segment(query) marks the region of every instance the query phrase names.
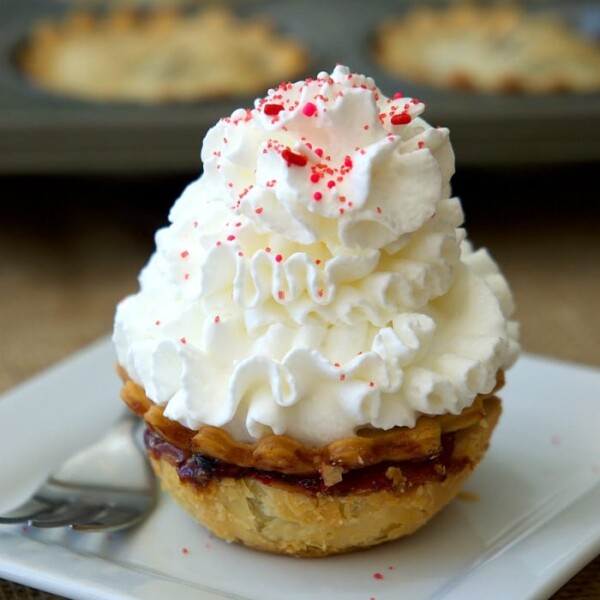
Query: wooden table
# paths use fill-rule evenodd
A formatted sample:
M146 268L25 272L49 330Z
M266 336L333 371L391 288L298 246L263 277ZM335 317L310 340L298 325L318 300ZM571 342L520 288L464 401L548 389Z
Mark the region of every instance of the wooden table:
M193 174L184 176L159 179L0 178L3 214L0 223L0 391L5 390L111 331L115 302L137 288L137 275L153 248L152 232L166 221L167 209ZM455 192L462 196L467 216L467 229L476 245L486 245L501 265L516 295L524 350L600 367L600 213L594 167L530 171L463 171L455 180ZM600 600L600 558L595 559L551 598L556 599ZM45 599L56 597L0 579L0 600Z

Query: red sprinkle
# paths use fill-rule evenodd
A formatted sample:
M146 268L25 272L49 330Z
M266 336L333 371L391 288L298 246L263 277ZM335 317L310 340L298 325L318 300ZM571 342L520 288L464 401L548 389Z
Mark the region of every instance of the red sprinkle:
M401 92L397 92L393 95L393 99L399 99L403 98L403 94Z
M315 259L315 263L317 266L321 264L322 260L321 262L321 259Z
M186 338L184 337L183 336L180 340L180 341L182 344L186 344L187 342Z
M214 321L216 324L220 323L220 317L218 314L216 317L215 315Z
M424 141L419 141L418 144L418 148L420 149L424 148L425 144Z
M301 167L305 167L308 161L307 157L299 153L293 152L290 148L285 148L281 153L282 158L288 163L288 167L289 166L293 165Z
M317 107L314 103L310 102L307 102L304 106L302 110L303 114L308 117L310 117L314 115L317 111Z
M259 207L255 209L255 213L257 214L261 214L263 212L263 208L261 207Z
M283 300L285 299L285 295L284 291L280 290L279 292L278 290L278 298L279 300Z
M322 199L322 195L320 191L319 193L318 191L313 194L313 198L315 201L319 201Z
M182 258L186 258L189 254L190 253L186 250L180 253L180 255Z
M346 375L342 373L341 375L340 373L340 381L345 381L346 377Z
M310 181L313 183L316 183L320 180L320 176L316 173L312 173L310 177Z
M411 122L412 118L408 113L404 112L399 114L392 116L391 121L392 125L403 125L407 124Z
M182 548L182 553L186 555L189 554L189 549L185 547Z
M284 106L280 104L265 104L263 108L264 115L265 114L269 116L275 116L279 114L283 109L284 111Z
M381 214L382 212L382 211L381 207L377 206L376 209L377 213Z
M351 157L350 156L346 156L344 160L344 166L348 168L352 168L353 166L353 162Z
M155 323L156 326L159 326L161 323L160 319L159 321L158 319Z
M284 257L280 254L277 254L275 257L276 262L282 262L283 258Z
M373 576L376 580L383 580L384 578L383 574L379 572L375 572Z
M315 153L317 156L322 157L324 153L323 149L319 148L317 148L316 150L315 148Z
M324 293L324 290L323 289L319 289L318 291L318 295L319 297L323 297Z
M336 183L335 181L331 180L327 183L327 187L331 189L331 188L335 187Z
M227 237L227 241L231 241L235 240L235 235L228 235Z
M376 384L372 381L371 382L370 380L369 385L372 389L375 385Z
M267 246L266 248L265 246L265 250L268 254L269 253L271 252L271 248Z

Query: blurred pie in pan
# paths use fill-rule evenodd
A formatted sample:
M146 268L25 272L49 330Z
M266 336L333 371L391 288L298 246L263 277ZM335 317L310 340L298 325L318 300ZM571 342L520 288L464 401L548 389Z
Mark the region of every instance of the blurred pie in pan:
M418 83L442 88L465 89L496 93L514 92L537 93L562 92L591 92L600 90L600 47L553 15L528 13L514 6L477 6L466 2L446 8L418 7L400 18L387 20L378 31L375 46L375 57L386 70L398 77Z
M211 9L199 13L185 14L176 11L158 10L144 13L118 9L101 18L90 13L75 13L62 22L40 24L19 56L19 63L24 72L41 87L54 92L89 100L108 101L131 101L149 103L180 102L237 96L252 95L275 82L296 77L306 66L306 54L298 44L275 33L270 23L258 18L240 19L225 10Z

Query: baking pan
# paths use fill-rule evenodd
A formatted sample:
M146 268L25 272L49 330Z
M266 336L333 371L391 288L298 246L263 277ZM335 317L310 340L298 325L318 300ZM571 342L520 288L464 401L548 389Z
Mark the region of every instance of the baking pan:
M233 2L222 0L218 4L229 6L241 15L267 15L281 33L295 37L309 52L307 75L315 76L319 70L331 71L336 63L347 64L353 71L371 75L386 95L401 90L405 96L417 97L429 104L424 116L431 124L449 126L459 165L484 166L503 166L595 162L600 160L600 94L495 95L466 92L448 92L411 84L389 76L372 60L370 48L377 26L388 17L399 14L416 2L383 0L248 0ZM20 72L14 60L19 45L23 44L34 25L42 19L62 17L75 7L90 6L90 3L62 0L0 0L0 173L152 173L197 172L200 167L200 143L208 127L240 106L252 106L252 98L165 105L142 105L131 103L97 103L70 99L39 89ZM550 10L586 30L586 34L598 36L600 28L600 6L596 1L583 2L533 2L534 10Z

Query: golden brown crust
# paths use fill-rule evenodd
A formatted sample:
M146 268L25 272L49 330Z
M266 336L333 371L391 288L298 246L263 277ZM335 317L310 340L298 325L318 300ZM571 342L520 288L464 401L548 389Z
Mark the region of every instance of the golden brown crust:
M150 453L151 462L165 489L169 491L180 505L202 524L225 540L238 542L263 551L301 556L316 557L356 550L396 539L414 532L428 521L457 495L464 482L483 456L501 411L500 403L495 397L486 400L487 416L471 426L457 432L448 475L443 481L432 479L414 485L403 477L401 467L390 467L388 476L394 483L391 489L342 495L312 495L286 487L268 485L252 477L232 478L211 481L204 486L181 481L174 466L165 458L157 458Z
M24 72L43 88L76 97L102 101L177 102L255 94L267 86L298 76L307 64L306 53L298 44L276 34L268 21L257 19L239 19L225 9L207 9L201 12L189 14L170 9L135 11L122 8L109 11L103 18L88 12L74 12L61 22L43 22L33 31L27 44L19 55L19 63Z
M398 19L386 19L376 38L375 55L384 68L398 77L436 87L506 93L521 92L590 92L600 90L600 51L595 43L559 19L548 14L528 12L515 6L499 5L487 6L461 2L445 8L417 7Z
M130 380L124 369L118 368L124 384L120 395L130 409L141 417L166 440L183 451L203 454L238 466L277 471L287 474L299 474L306 475L318 473L329 476L337 476L329 470L333 467L350 470L386 461L401 461L436 457L441 451L441 434L469 428L486 416L488 400L504 384L503 371L498 372L496 385L491 394L478 396L471 406L458 415L445 415L418 418L415 427L397 427L387 431L366 428L358 431L356 436L337 440L323 447L308 447L285 435L269 435L253 443L238 442L222 429L211 426L202 426L199 431L193 431L165 417L163 413L164 409L147 398L142 387Z

